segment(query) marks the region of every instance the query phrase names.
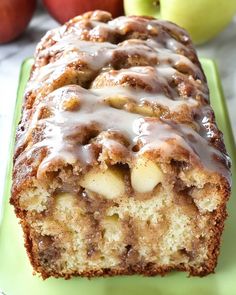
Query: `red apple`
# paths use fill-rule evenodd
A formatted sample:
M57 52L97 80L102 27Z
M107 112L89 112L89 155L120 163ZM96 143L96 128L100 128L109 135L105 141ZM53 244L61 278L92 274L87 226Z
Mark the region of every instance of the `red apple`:
M31 19L36 7L36 0L0 0L0 43L5 43L11 41L16 38L24 31L28 24Z
M96 9L105 10L111 13L114 18L121 15L124 13L123 8L123 0L43 0L45 6L49 12L58 22L63 23L74 17L87 11L96 10Z

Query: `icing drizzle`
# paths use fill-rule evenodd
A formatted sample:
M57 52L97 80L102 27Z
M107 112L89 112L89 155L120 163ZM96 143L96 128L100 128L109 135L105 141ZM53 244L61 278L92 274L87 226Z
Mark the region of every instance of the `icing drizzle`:
M94 156L91 147L93 141L84 142L86 135L91 133L95 140L108 149L126 149L127 160L138 154L132 150L135 145L140 144L139 153L160 149L168 155L174 153L175 147L179 146L190 153L194 159L203 165L205 169L219 173L229 179L228 160L227 155L218 150L211 142L214 131L209 128L207 118L204 112L204 108L208 107L208 90L204 76L197 62L196 56L191 45L185 46L190 42L186 33L174 25L167 22L135 17L123 17L105 22L98 21L103 12L97 12L89 18L76 18L60 29L50 32L38 47L35 66L25 93L33 93L36 97L27 127L22 131L18 131L17 150L27 144L26 149L17 157L16 164L21 162L26 157L31 157L35 150L46 147L49 151L41 163L38 170L39 176L53 160L60 158L67 163L80 162L87 165L91 164ZM185 123L165 118L160 115L144 115L137 109L124 109L124 105L111 105L108 100L112 98L116 103L118 97L141 108L146 104L150 107L163 108L171 114L175 112L182 112L187 109L190 113L198 111L201 120L195 122L201 132L193 128L190 121ZM57 83L57 79L67 74L71 67L78 63L83 65L91 75L87 89L77 85L70 85L62 87ZM79 101L77 109L68 110L64 107L64 103L72 99ZM32 132L37 128L43 134L43 138L32 141ZM54 85L50 91L55 90L45 97L42 90L48 85ZM53 42L50 46L42 46L49 36ZM40 117L41 111L46 108L50 114L45 117ZM121 42L107 42L107 40L116 38L120 36ZM129 144L125 145L119 140L120 136ZM63 84L71 84L70 80ZM119 136L110 136L111 133Z

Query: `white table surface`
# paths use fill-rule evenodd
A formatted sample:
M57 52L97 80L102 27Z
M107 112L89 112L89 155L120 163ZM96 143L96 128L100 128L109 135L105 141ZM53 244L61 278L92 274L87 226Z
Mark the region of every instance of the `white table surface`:
M20 68L21 64L24 59L33 55L37 43L46 31L59 25L42 9L38 9L31 22L26 32L17 40L11 43L4 45L0 45L0 130L0 210L5 179L6 163L7 165L8 156L10 133L15 102ZM231 24L215 39L208 43L197 48L198 53L200 57L206 57L215 59L219 67L219 70L224 91L227 102L234 133L236 137L236 16Z

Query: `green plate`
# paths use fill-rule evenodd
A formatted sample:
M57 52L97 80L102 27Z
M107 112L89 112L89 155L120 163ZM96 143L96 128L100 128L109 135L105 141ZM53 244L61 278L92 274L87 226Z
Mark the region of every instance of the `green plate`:
M203 278L194 277L188 278L186 273L180 273L174 272L164 277L154 277L150 278L138 276L93 279L89 280L85 278L74 278L70 280L58 279L50 279L43 281L40 277L32 275L32 269L27 257L23 244L22 232L13 211L13 207L8 204L11 184L12 155L14 142L15 130L18 121L20 117L23 93L29 74L32 63L32 59L28 59L22 65L13 124L9 163L6 180L4 199L5 204L2 216L2 221L0 229L0 293L3 292L7 295L55 295L64 295L68 294L73 295L78 295L82 294L91 295L109 295L140 295L191 295L236 295L236 215L235 211L236 205L236 200L232 197L228 204L229 217L226 223L218 265L216 273ZM233 160L233 174L236 178L235 167L235 161L234 157L235 149L230 123L220 82L214 62L203 58L201 61L209 83L212 105L214 109L219 127L223 132L227 149ZM234 184L233 191L234 195L236 188Z

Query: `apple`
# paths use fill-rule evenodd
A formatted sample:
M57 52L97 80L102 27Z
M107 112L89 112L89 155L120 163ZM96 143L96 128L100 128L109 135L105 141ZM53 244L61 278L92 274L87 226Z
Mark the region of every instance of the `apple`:
M49 12L59 23L63 23L76 16L83 13L88 11L100 9L101 10L105 10L111 13L113 17L121 16L124 12L123 7L123 0L43 0L44 5Z
M30 21L32 17L36 7L36 0L0 0L0 43L5 43L13 40L19 36L25 29Z
M199 44L203 43L214 37L230 23L236 11L236 0L163 0L156 1L152 0L124 0L124 7L126 15L146 15L168 20L177 24L186 29L189 33L194 43Z

